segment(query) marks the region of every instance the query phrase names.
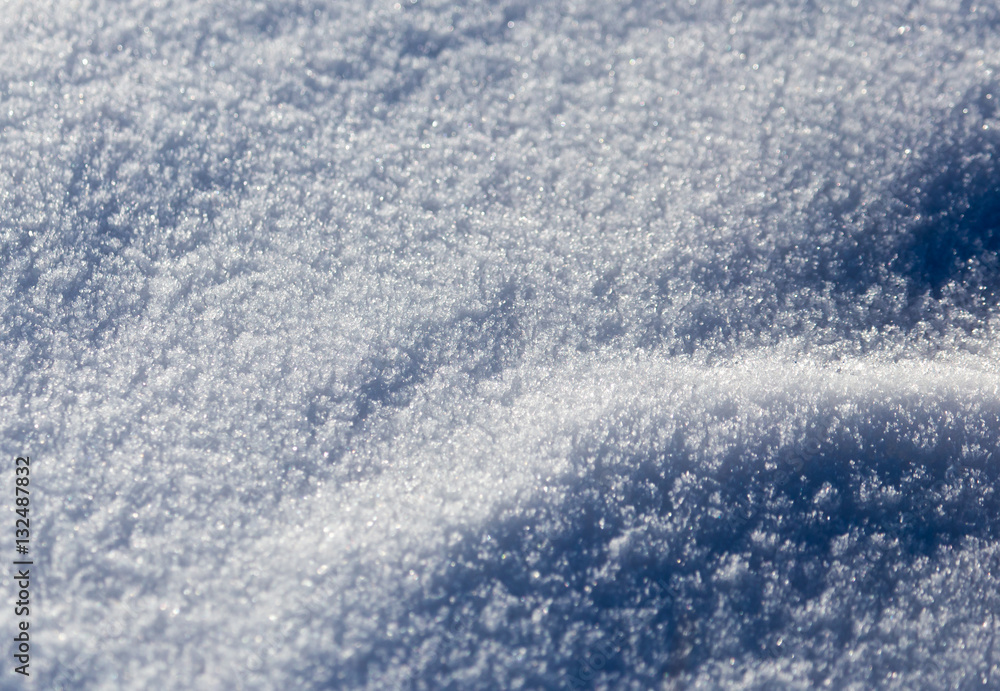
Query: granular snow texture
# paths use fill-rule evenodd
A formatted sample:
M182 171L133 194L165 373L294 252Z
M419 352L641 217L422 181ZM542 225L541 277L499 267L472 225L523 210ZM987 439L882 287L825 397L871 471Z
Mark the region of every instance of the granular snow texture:
M690 0L384 1L4 0L0 6L0 359L4 496L13 496L13 456L32 456L32 681L12 673L14 570L1 572L2 689L1000 689L1000 124L1000 12L993 3L879 0L836 3ZM2 549L13 559L13 511Z

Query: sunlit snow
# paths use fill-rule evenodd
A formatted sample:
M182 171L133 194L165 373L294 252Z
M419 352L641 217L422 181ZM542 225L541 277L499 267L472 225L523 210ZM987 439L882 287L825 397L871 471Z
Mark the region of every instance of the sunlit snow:
M0 430L4 507L12 506L12 458L32 456L34 592L31 686L12 671L13 571L0 570L1 689L1000 689L1000 256L1000 9L988 2L632 0L326 2L149 0L69 2L6 0L0 6ZM5 521L0 557L13 559L13 519Z

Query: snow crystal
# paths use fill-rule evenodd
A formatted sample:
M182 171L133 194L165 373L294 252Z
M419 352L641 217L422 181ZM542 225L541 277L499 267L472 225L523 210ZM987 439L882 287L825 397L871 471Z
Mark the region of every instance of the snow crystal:
M8 0L0 17L0 304L3 453L33 457L33 674L45 689L468 688L961 688L999 684L1000 374L999 366L1000 9L971 3L858 1L840 4L638 0L291 2L273 0L55 3ZM7 664L0 688L23 687ZM13 592L13 571L3 570L0 590ZM12 631L12 611L3 608L0 631Z

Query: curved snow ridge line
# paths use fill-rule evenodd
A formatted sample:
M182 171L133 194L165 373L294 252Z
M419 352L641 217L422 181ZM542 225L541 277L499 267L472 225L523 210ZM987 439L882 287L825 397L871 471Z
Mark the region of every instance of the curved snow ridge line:
M685 439L682 448L704 456L698 459L715 466L727 451L738 448L758 458L798 450L807 440L836 441L837 430L850 430L851 438L874 446L923 424L931 441L964 428L969 438L988 443L999 435L989 427L989 418L1000 410L1000 376L930 363L899 363L874 369L808 365L744 364L723 368L648 362L619 365L600 364L549 378L509 407L493 404L456 429L443 429L428 417L395 421L409 430L378 449L388 472L371 480L363 478L340 487L323 486L315 495L290 503L288 517L300 526L294 532L308 534L303 515L321 520L334 509L342 525L323 532L327 543L342 530L357 547L363 560L366 544L386 538L385 528L370 523L373 516L401 526L424 526L424 521L408 522L408 518L428 515L427 510L438 506L432 514L462 522L488 514L488 505L513 499L523 503L541 471L551 483L563 472L575 472L572 459L591 457L587 447L612 440L615 449L653 452L665 440ZM469 500L461 491L476 486L491 487L491 498Z
M534 379L518 369L500 378L496 400L463 413L448 409L452 388L434 380L371 438L385 440L361 451L383 460L384 472L335 488L329 483L314 496L290 502L277 523L284 528L271 538L231 545L225 571L200 570L196 565L178 574L159 600L172 601L191 579L204 583L201 605L188 608L166 630L217 649L221 660L230 655L231 641L247 637L252 651L257 630L268 632L269 640L287 641L277 623L297 622L332 668L366 657L386 631L364 623L368 614L423 601L449 555L514 519L529 520L539 505L576 506L597 487L612 487L658 473L663 487L677 485L682 497L692 479L718 477L727 466L777 475L779 465L820 444L824 458L842 463L872 455L902 454L916 466L962 458L983 463L997 448L998 381L994 366L971 357L952 363L913 361L892 364L849 360L834 364L784 362L763 355L718 367L646 357L609 362L590 357ZM216 632L210 611L245 610L233 597L266 604L245 623L233 620ZM591 547L619 551L637 539L610 537ZM109 642L108 651L127 658L126 640ZM166 624L152 615L137 622L139 629ZM338 614L352 611L361 622L351 629ZM291 670L310 647L284 661ZM355 641L345 648L330 631ZM925 485L928 490L945 478L944 471ZM274 554L288 555L276 564Z
M687 463L683 436L674 449L637 452L635 446L606 444L581 456L591 462L576 480L537 494L538 501L505 510L436 560L426 591L401 608L433 623L401 639L383 638L370 643L361 663L335 670L333 678L342 684L373 688L401 678L435 685L460 673L413 653L429 644L439 657L492 647L485 664L472 662L460 672L489 685L524 677L548 688L593 648L585 633L614 641L615 633L630 632L622 664L610 669L605 688L618 688L624 678L644 686L668 676L706 683L712 677L717 641L724 641L722 657L736 656L744 673L787 682L815 679L816 670L785 660L791 650L839 669L835 678L857 677L859 664L821 647L800 630L795 648L788 644L796 634L758 617L712 633L714 600L723 595L743 618L737 584L748 577L747 563L774 560L792 600L777 605L804 617L825 607L806 574L815 571L838 598L848 586L837 580L844 571L861 573L856 600L868 598L867 589L876 589L873 611L901 621L894 588L907 589L906 577L872 572L865 559L887 560L897 573L912 573L916 590L928 583L926 552L941 566L979 556L992 559L984 547L999 528L991 489L998 475L989 448L997 448L996 396L982 404L935 377L950 370L934 367L929 379L912 389L875 381L866 391L894 390L887 402L874 395L840 416L847 433L835 434L800 479L779 475L762 463ZM944 393L923 412L908 413L905 397L912 393L932 395L937 387ZM810 448L807 441L758 450L760 458L777 458ZM521 618L496 620L495 601L521 601ZM962 669L984 649L963 632L975 654L963 660L935 664L948 675ZM777 386L779 405L757 420L784 419L786 399ZM839 571L830 569L823 554L847 564ZM517 649L550 651L542 655L515 656ZM392 663L372 673L387 656L392 648ZM874 649L864 640L853 640L864 651ZM850 628L853 615L847 612L841 623ZM937 459L949 462L947 471L935 466ZM963 505L972 506L972 513L959 517ZM892 636L913 635L896 627ZM981 614L969 608L968 622ZM982 587L992 584L986 572Z
M258 569L276 554L289 554L279 567L291 583L307 584L277 598L265 587L247 585L248 596L273 603L268 611L279 620L295 619L314 634L321 649L324 629L353 637L356 650L340 652L346 665L385 636L375 626L345 626L336 612L381 610L404 601L421 601L446 555L489 532L496 522L530 514L538 502L573 503L575 494L591 477L610 473L627 479L651 464L663 477L720 476L729 464L776 475L782 462L799 471L794 459L819 455L843 463L866 454L906 453L914 466L931 464L942 452L953 459L973 455L985 462L998 447L998 378L970 369L936 363L845 363L839 368L812 364L746 363L716 368L662 361L633 361L615 364L592 362L554 374L508 407L491 406L467 424L435 438L434 424L413 420L413 428L381 449L391 468L373 480L364 479L291 503L282 522L289 530L233 555L232 575ZM238 628L268 627L266 621L248 621Z

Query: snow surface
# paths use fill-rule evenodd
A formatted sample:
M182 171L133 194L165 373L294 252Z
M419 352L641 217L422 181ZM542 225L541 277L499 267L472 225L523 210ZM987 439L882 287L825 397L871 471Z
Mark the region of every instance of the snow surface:
M843 2L522 0L438 2L4 0L0 8L1 452L33 457L33 688L66 689L1000 688L1000 315L1000 11L993 3L889 0ZM12 607L2 606L3 689L25 688L10 668ZM15 587L8 567L0 578L4 601Z

